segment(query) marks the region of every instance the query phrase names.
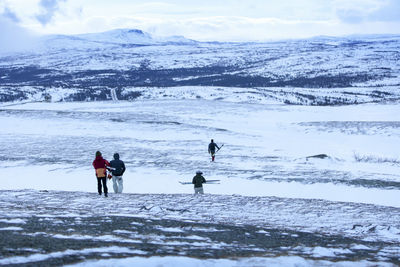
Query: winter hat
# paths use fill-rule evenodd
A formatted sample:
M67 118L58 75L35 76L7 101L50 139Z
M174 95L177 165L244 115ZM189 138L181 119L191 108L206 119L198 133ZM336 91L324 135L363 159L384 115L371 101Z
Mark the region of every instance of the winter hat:
M200 171L196 171L196 174L201 174L199 175L204 174Z
M120 156L119 155L118 153L115 153L113 156L115 160L118 160Z
M96 155L95 153L96 157L98 157L102 156L102 155L100 151L96 151Z

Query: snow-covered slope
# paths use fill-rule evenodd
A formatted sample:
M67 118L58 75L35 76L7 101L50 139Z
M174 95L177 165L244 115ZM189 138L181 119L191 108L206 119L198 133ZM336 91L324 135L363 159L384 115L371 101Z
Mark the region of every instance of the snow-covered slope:
M119 99L135 99L140 93L129 94L133 88L146 87L162 87L193 86L249 88L254 91L253 97L257 98L261 96L266 101L273 99L286 103L314 105L327 105L382 101L399 99L400 73L400 36L381 35L365 36L355 36L343 38L325 37L264 43L205 43L197 42L180 37L172 37L158 38L136 29L120 29L102 33L67 36L48 36L42 49L26 53L0 55L0 101L29 100L34 95L46 98L47 91L57 91L64 95L69 95L63 100L103 100L110 99L110 90L115 89ZM257 88L282 88L282 91L273 89L267 94ZM167 94L172 95L175 90L171 88ZM303 94L302 89L312 89ZM338 96L330 100L330 95Z
M76 37L89 41L106 44L110 44L142 45L146 45L169 44L192 44L197 42L185 38L181 36L159 37L154 37L149 34L137 29L118 29L100 33L96 33L84 34L76 35Z
M309 106L287 105L255 98L257 92L285 94L282 88L182 87L168 88L128 88L125 92L142 91L135 101L58 102L50 103L1 103L0 108L0 169L0 265L59 265L82 262L82 266L113 266L152 265L233 266L325 266L341 264L345 266L399 266L400 215L400 124L399 120L400 106L396 103L376 103L334 106ZM97 181L91 164L96 150L100 150L108 161L117 151L128 167L124 175L124 193L114 194L109 181L109 198L97 194ZM206 178L221 180L217 183L204 185L205 196L193 196L193 185L181 185L180 181L190 181L197 170L201 170ZM211 137L223 148L216 154L216 161L212 162L206 148ZM73 88L57 90L53 88L48 93L63 100ZM325 89L314 89L311 93L323 94ZM301 94L312 89L295 88Z
M119 29L101 33L94 33L77 35L77 37L90 41L94 42L103 43L108 44L106 43L125 44L147 44L147 45L155 43L152 37L148 34L140 30L134 29Z
M46 51L50 51L61 60L65 60L66 59L75 52L84 52L92 53L96 50L104 50L113 49L114 53L118 53L119 49L134 48L144 46L183 45L195 44L195 41L187 39L181 36L159 37L154 37L149 34L137 29L117 29L115 30L99 33L93 33L74 35L53 35L43 36L40 41L39 49L31 52L35 53L46 54Z

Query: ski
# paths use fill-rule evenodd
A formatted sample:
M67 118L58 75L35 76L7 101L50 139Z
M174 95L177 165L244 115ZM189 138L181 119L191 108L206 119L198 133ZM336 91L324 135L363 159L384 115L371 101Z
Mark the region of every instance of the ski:
M219 184L220 180L207 180L205 184ZM183 185L190 184L194 184L191 182L185 182L180 181L178 182Z

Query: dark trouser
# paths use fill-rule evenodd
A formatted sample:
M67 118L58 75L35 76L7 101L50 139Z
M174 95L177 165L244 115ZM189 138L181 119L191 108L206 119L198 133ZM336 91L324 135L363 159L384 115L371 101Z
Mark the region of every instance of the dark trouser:
M104 177L97 177L98 185L98 193L101 194L102 192L102 185L103 183L103 187L105 195L109 194L108 193L108 187L107 189L106 179L108 178Z
M215 150L213 151L211 150L210 152L212 160L213 162L215 158Z

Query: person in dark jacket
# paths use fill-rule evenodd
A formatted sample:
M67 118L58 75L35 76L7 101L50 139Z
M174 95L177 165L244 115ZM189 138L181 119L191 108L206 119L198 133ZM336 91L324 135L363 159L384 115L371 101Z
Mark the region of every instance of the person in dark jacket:
M207 182L206 181L205 179L202 175L202 173L201 171L197 171L195 176L193 178L192 182L194 185L194 190L195 194L204 194L204 192L202 184Z
M123 179L122 177L126 169L125 166L124 162L120 159L120 157L118 153L113 154L114 159L110 163L110 169L112 173L113 188L115 193L122 193L123 187Z
M214 142L213 138L212 140L211 138L211 142L208 147L208 153L211 154L212 161L216 160L215 159L216 148L218 148L219 151L220 147L215 143Z
M108 189L106 183L107 183L106 178L107 174L106 171L107 166L110 166L110 163L102 157L101 151L97 151L95 155L96 155L96 157L92 164L95 169L95 173L97 178L98 184L98 192L100 196L102 193L102 187L103 185L104 193L105 197L108 197Z

